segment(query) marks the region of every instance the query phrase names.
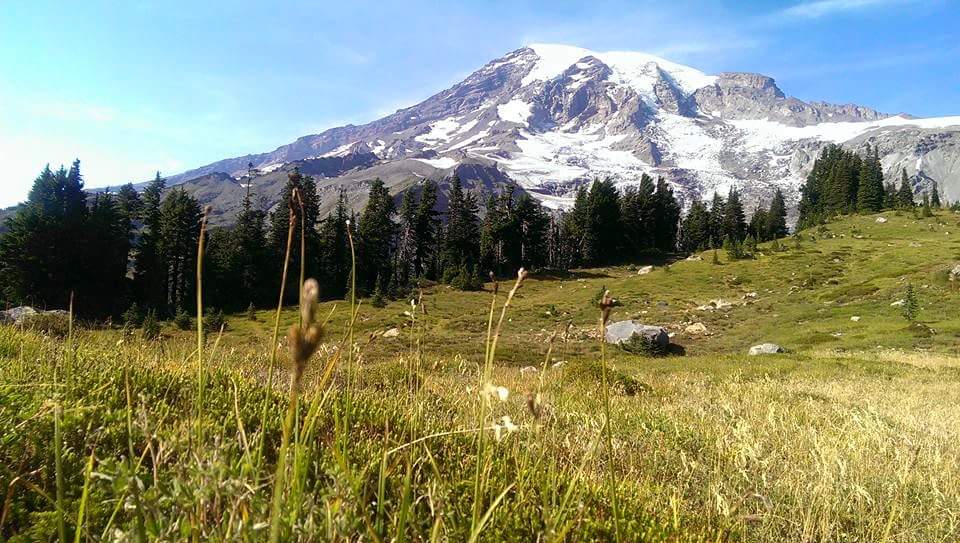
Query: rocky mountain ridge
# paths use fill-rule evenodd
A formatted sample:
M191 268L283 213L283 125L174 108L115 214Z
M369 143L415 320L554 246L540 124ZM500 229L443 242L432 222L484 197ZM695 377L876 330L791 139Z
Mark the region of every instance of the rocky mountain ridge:
M882 113L861 105L806 102L786 95L771 77L753 73L729 72L712 75L644 53L625 52L600 53L565 45L538 44L518 49L481 67L461 82L420 103L364 125L347 125L300 138L271 152L223 160L169 178L172 183L188 182L205 203L228 206L234 199L231 181L208 176L218 172L240 180L250 162L263 174L253 180L255 192L270 206L289 169L296 167L317 177L322 207L329 208L342 188L354 207L361 207L367 182L379 176L395 194L425 178L444 179L456 172L468 185L484 191L512 181L553 208L569 206L575 188L597 177L611 177L621 184L635 183L643 173L665 177L685 201L738 187L748 203L767 199L775 188L781 188L793 203L799 198L798 188L821 148L833 142L859 150L868 144L879 148L887 179L897 178L904 167L919 193L937 183L946 199L960 200L960 117L924 119Z

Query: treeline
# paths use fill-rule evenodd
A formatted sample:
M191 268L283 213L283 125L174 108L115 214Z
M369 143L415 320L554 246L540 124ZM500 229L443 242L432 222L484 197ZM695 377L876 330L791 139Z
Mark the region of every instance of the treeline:
M902 170L899 189L893 181L885 182L877 148L868 146L865 157L836 145L828 145L814 165L803 186L799 210L798 228L802 229L825 222L836 216L858 212L863 213L874 213L885 210L916 207L914 191L905 170ZM925 209L942 207L938 188L935 183L929 195L924 194L922 204Z
M405 191L398 206L381 179L371 181L366 206L355 214L342 191L333 210L321 219L315 179L293 170L272 213L254 206L255 191L248 190L233 227L207 229L204 281L205 306L231 311L275 305L289 241L290 255L286 302L295 303L301 266L306 276L319 278L324 298L340 298L350 294L352 255L356 254L356 292L377 305L392 297L406 296L423 281L446 283L461 290L479 289L488 274L509 275L519 268L565 270L576 267L631 263L647 257L772 239L786 235L786 207L779 190L768 208L758 208L747 223L739 193L731 190L726 197L715 196L710 206L695 200L681 221L681 205L665 180L643 175L637 184L618 190L611 180L599 180L578 189L572 209L565 213L553 213L513 185L488 196L482 211L475 193L465 190L457 176L449 180L446 208L440 209L440 185L427 179ZM92 196L84 191L79 161L68 170L44 170L36 180L25 205L8 222L8 231L0 239L0 287L7 303L63 308L73 292L80 315L90 318L117 317L133 304L162 318L194 312L195 272L202 211L200 203L180 187L169 190L159 173L140 193L131 185Z

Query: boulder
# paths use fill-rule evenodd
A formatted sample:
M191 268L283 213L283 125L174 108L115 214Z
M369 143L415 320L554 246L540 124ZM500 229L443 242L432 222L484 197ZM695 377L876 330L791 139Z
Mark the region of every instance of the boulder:
M949 281L957 281L960 277L960 264L955 264L951 269L949 273Z
M859 316L851 316L850 320L854 322L859 322L861 319L861 317Z
M646 325L634 320L626 320L613 323L607 326L605 339L607 343L618 344L628 341L635 336L639 336L649 342L665 349L669 344L669 335L665 328L657 326Z
M753 345L749 350L749 355L753 356L757 355L766 354L775 354L784 352L783 348L777 344L771 343L762 343L764 344Z
M697 307L697 310L702 311L723 310L731 308L733 304L722 299L718 298L719 299L712 300L706 304Z
M394 338L398 337L400 332L398 328L394 327L387 330L383 333L383 337L386 338Z
M702 261L703 259L701 255L697 254L693 254L686 258L687 261Z
M2 311L0 311L0 323L21 325L24 319L32 315L36 315L38 312L33 308L29 306L22 306Z
M707 333L707 327L702 323L698 322L689 325L685 327L684 332L687 334L696 335L703 334Z
M875 222L878 223L882 224L888 222L888 218L882 216L877 218Z
M637 275L643 275L651 273L653 271L653 267L652 265L648 265L642 267L637 270Z

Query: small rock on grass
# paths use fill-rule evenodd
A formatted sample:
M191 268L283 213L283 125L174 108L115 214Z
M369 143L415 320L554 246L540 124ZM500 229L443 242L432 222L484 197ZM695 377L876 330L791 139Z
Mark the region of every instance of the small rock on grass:
M764 344L753 345L749 350L749 355L753 356L757 355L766 354L772 354L783 353L784 351L782 347L776 344L772 343L762 343Z

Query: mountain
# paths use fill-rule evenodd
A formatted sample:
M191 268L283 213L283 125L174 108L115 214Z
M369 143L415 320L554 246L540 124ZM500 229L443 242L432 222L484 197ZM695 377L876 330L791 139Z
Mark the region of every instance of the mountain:
M919 193L937 183L947 200L960 200L960 116L924 119L881 113L865 106L807 102L785 95L772 78L760 74L731 72L712 75L648 54L636 52L595 52L567 45L538 44L525 47L490 62L459 83L415 105L361 126L347 125L304 137L271 152L223 160L171 177L171 183L185 183L206 201L228 213L237 206L238 182L251 162L263 174L253 180L255 192L272 205L289 169L296 167L317 177L323 208L332 206L340 189L345 189L354 208L362 206L368 181L379 176L395 194L423 178L444 179L455 173L476 190L491 190L512 180L552 208L568 206L577 187L597 177L613 177L620 184L637 183L642 173L665 177L685 201L739 187L748 203L768 198L778 186L793 204L799 199L799 187L822 147L833 142L858 150L868 145L878 146L887 179L897 179L904 167Z

